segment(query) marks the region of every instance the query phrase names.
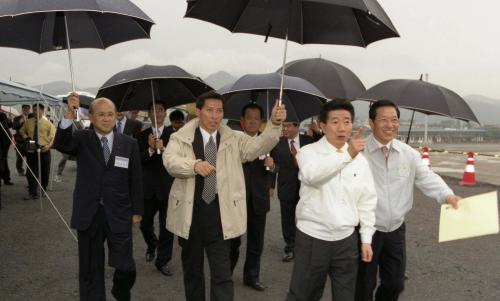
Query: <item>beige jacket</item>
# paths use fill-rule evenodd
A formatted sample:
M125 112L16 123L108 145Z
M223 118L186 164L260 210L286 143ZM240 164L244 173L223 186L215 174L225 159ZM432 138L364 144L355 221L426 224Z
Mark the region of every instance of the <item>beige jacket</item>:
M247 224L245 183L242 163L253 160L259 156L269 152L278 142L281 131L281 126L277 126L269 122L261 135L252 138L242 132L235 131L224 125L219 126L220 141L217 156L217 188L219 200L221 220L224 239L230 239L240 236L245 233ZM188 240L192 219L195 185L195 175L194 166L197 161L192 146L196 129L199 125L199 119L197 118L188 123L177 132L172 135L163 155L163 163L169 173L175 178L169 195L167 217L167 230L178 236Z

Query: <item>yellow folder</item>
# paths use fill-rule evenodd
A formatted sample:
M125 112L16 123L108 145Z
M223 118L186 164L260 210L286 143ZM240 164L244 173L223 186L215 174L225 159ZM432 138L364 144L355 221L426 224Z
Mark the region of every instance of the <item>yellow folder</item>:
M499 223L498 204L497 191L487 193L465 198L459 201L459 208L455 210L449 204L442 205L441 209L439 229L439 242L442 242L467 238L499 233Z

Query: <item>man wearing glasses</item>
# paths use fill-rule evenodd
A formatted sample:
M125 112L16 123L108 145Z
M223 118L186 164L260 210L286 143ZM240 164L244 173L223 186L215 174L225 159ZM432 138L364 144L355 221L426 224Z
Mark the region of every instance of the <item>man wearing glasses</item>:
M369 111L369 122L373 132L366 140L366 145L363 154L369 161L377 192L377 202L375 227L376 231L372 239L373 258L371 262L360 262L355 300L372 301L377 282L377 272L379 272L380 284L375 293L375 300L381 300L385 301L398 300L399 294L403 291L406 259L405 230L404 217L412 209L414 184L428 197L434 199L441 203L447 203L457 208L460 197L455 195L443 180L423 163L418 152L405 143L395 139L398 132L400 112L396 104L388 100L380 100L372 104Z

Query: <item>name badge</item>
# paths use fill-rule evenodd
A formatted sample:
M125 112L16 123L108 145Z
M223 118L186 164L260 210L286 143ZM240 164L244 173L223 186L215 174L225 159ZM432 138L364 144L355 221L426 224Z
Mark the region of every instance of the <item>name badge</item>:
M408 177L410 173L410 170L408 165L404 163L403 163L399 165L398 171L398 175L402 177Z
M129 158L122 157L118 156L115 156L115 167L123 168L128 169L129 162Z

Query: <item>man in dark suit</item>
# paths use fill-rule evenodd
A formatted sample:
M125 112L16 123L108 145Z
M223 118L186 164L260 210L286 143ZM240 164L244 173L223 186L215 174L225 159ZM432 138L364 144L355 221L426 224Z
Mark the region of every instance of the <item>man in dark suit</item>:
M10 129L12 126L12 120L8 117L6 113L0 111L0 122L2 125L2 129L0 129L0 138L2 146L2 153L0 159L2 162L4 168L2 172L1 177L5 185L14 185L11 181L10 174L10 170L8 166L8 154L10 147L12 139L12 135Z
M260 280L260 261L263 250L266 219L266 214L270 209L269 188L270 190L269 170L274 168L273 158L263 155L252 161L243 164L243 169L245 181L247 212L247 240L246 257L244 266L243 277L244 284L258 291L263 291L266 287ZM241 123L246 134L252 137L256 136L260 134L259 130L262 123L263 112L261 107L251 102L242 109ZM237 237L231 241L231 267L233 271L239 256L239 247L241 244L241 237Z
M117 112L116 117L116 124L115 131L118 133L122 134L136 138L139 134L140 133L142 128L142 123L139 121L128 118L127 119L126 112Z
M131 138L113 131L116 118L116 109L112 101L101 97L90 104L89 117L95 127L91 130L77 130L73 132L71 125L76 116L75 111L79 106L78 95L71 95L68 100L68 107L72 108L65 113L55 137L55 148L61 152L76 156L78 167L75 188L71 226L78 230L80 300L105 300L104 267L104 240L107 240L109 252L108 264L114 268L112 295L118 300L131 300L130 291L135 281L136 271L133 255L132 236L132 225L140 222L143 212L142 170L137 142Z
M172 257L173 238L173 234L166 229L166 219L168 198L173 179L168 173L162 163L162 154L169 140L171 133L164 125L164 121L166 116L166 105L158 100L155 105L151 104L149 111L153 126L142 131L137 138L139 145L143 170L144 202L144 216L141 222L141 230L145 241L147 245L146 261L150 262L154 260L156 249L158 252L155 264L158 270L165 276L171 276L172 273L168 264ZM157 238L154 229L154 219L157 212L159 221L159 237Z
M277 194L280 201L282 231L286 246L284 249L283 261L288 262L292 261L294 257L295 235L295 209L299 199L300 182L298 179L298 167L295 156L300 147L314 142L312 137L305 135L299 134L299 122L288 122L283 123L283 136L275 148L271 152L271 156L274 160L275 166L274 172L277 173Z
M24 123L28 118L30 111L30 106L26 104L22 104L22 111L21 115L17 116L13 119L13 128L16 132L14 136L15 141L19 151L20 152L16 151L16 167L17 171L20 176L24 175L23 161L23 157L26 157L26 153L25 153L23 145L25 141L24 140L20 131Z

